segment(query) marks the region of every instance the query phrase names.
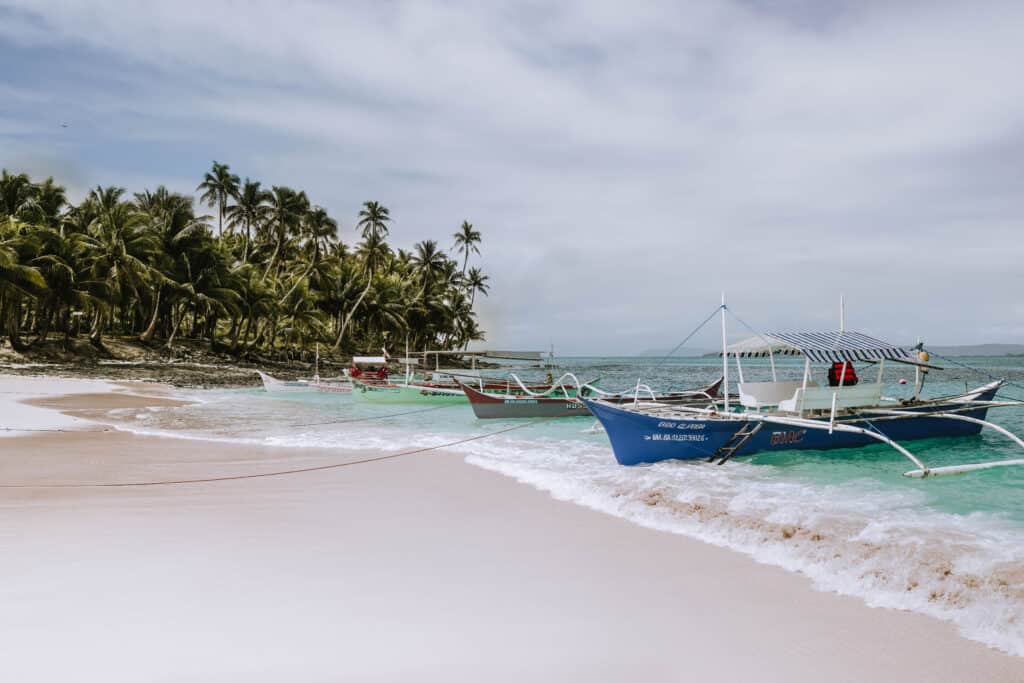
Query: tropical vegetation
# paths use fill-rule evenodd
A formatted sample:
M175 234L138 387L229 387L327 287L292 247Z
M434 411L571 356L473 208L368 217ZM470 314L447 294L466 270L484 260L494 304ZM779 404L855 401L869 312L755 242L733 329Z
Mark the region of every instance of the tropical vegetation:
M136 338L141 342L170 349L181 340L201 341L217 351L285 357L318 345L344 353L389 347L460 349L483 337L474 308L478 295L488 294L488 277L469 261L480 254L481 234L465 221L454 235L454 257L445 253L436 240L424 239L408 251L389 245L390 209L376 201L366 201L355 218L352 245L341 241L339 221L302 191L286 186L265 187L258 181L240 178L225 164L215 162L196 189L212 216L200 213L193 196L170 191L164 186L131 194L121 187L96 187L76 205L69 201L66 190L52 178L35 182L26 174L3 171L0 177L0 339L6 338L15 350L24 351L49 340L68 348L77 337L104 351L104 339L112 336Z

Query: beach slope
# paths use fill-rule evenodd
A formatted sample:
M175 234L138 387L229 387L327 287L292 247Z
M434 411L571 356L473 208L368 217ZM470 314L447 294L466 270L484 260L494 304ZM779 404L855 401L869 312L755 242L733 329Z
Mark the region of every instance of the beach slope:
M776 681L1024 681L1024 661L960 638L953 626L920 615L865 607L859 600L813 591L805 578L687 538L643 528L551 497L503 476L467 465L458 454L436 452L298 475L179 486L100 488L0 488L0 544L4 559L0 575L0 655L7 681L207 681L470 680L633 681L637 680ZM255 447L96 430L96 423L57 417L60 427L89 429L6 438L0 444L0 484L111 483L254 472L357 459L365 453ZM107 407L142 406L167 399L107 385L69 386L70 397L42 399L80 417L98 418ZM28 395L31 381L19 377L13 387Z

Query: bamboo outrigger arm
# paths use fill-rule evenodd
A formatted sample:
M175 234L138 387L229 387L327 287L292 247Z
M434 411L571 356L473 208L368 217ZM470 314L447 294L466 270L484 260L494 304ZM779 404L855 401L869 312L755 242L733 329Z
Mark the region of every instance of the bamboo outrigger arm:
M999 467L1024 465L1024 459L1009 459L999 461L929 468L921 467L917 470L912 470L904 473L904 477L921 478L928 476L939 476L957 474ZM955 413L945 412L929 412L925 413L894 410L873 410L869 412L893 415L902 415L909 414L918 417L931 417L964 421L990 428L1008 437L1024 449L1024 441L1014 433L999 425L985 420Z
M585 387L590 387L590 384L581 382L573 372L566 372L556 380L552 382L550 388L542 392L534 392L529 389L516 374L510 373L509 377L519 388L526 395L533 398L542 398L547 397L560 390L568 399L569 393L565 385L567 379L569 382L569 388L575 388L578 394Z

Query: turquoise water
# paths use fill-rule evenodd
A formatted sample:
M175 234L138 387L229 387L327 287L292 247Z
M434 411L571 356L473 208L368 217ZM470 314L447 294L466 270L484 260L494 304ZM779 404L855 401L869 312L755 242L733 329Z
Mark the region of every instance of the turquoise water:
M432 430L455 438L516 425L517 421L477 421L467 406L417 412L418 406L371 406L344 396L316 394L268 395L260 389L212 392L204 398L232 403L231 396L257 399L256 405L246 403L252 425L263 425L269 440L287 442L290 435L312 437L320 430L325 438L314 445L335 445L331 438L337 428L348 425L350 447L387 447L405 445L407 435L428 435ZM836 451L796 451L759 454L747 460L779 477L826 485L871 479L881 486L924 493L928 506L953 513L987 512L1024 524L1024 467L1010 467L924 481L905 478L899 475L914 466L890 447L880 444L859 449ZM635 358L575 358L562 360L563 370L574 372L583 381L596 380L607 390L631 389L639 379L660 390L685 389L712 382L722 374L721 360L716 358L639 359ZM958 358L954 361L979 369L974 372L946 363L943 371L931 371L921 396L932 397L954 394L1000 377L1022 386L1005 386L998 398L1024 398L1024 358ZM1024 450L1003 435L984 429L981 436L917 441L905 445L927 465L936 466L1024 457ZM603 436L582 433L587 419L571 419L535 425L515 436L516 440L564 439L603 444ZM171 414L166 416L162 426L237 437L236 422L224 423L221 412L182 410L175 425ZM890 365L885 375L886 395L904 399L913 393L913 368ZM1000 408L990 411L989 420L1024 436L1024 408ZM766 360L744 360L744 377L749 381L770 380L770 370ZM778 378L800 378L803 362L790 358L777 360ZM543 372L518 371L524 380L542 378ZM367 433L381 434L382 428L389 436L367 440ZM874 377L875 369L860 370L862 378ZM731 380L736 381L736 366L730 365ZM907 385L898 385L899 378L907 379Z
M870 604L918 611L957 623L962 634L1024 657L1024 466L923 480L901 476L914 465L896 451L883 445L837 451L797 451L761 454L719 467L701 462L663 462L652 466L627 468L616 464L605 434L594 430L592 417L540 422L477 420L468 405L433 407L364 404L350 396L323 394L268 394L259 389L184 392L195 404L173 408L121 411L126 427L132 431L296 448L296 460L309 457L300 449L381 450L396 452L435 446L462 453L469 463L512 477L564 499L650 527L697 538L743 552L761 561L806 574L819 588L859 596ZM721 359L576 358L563 360L563 367L610 390L631 389L639 379L659 390L691 388L709 383L721 376ZM946 371L930 373L923 396L952 395L987 383L992 375L1017 384L1001 391L1001 398L1024 398L1024 358L954 359L981 370L980 374L934 358ZM909 442L904 445L929 466L1024 457L1024 449L993 431L974 437ZM913 368L889 365L886 372L886 396L905 397L913 393ZM1024 436L1024 408L990 410L989 419ZM746 381L770 379L769 363L760 360L743 363ZM785 358L777 363L780 378L800 378L802 362ZM467 443L465 438L515 427L519 429ZM543 372L522 372L523 380L540 379ZM877 370L859 370L863 379Z

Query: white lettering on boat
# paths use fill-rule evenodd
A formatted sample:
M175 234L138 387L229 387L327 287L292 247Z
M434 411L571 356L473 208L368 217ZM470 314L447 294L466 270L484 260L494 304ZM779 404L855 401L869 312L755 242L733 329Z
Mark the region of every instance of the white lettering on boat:
M702 442L706 440L706 434L681 434L671 433L669 434L655 433L648 435L644 435L644 440L655 441L691 442Z
M685 430L704 430L707 426L702 422L685 422L665 421L661 421L657 424L659 428Z

